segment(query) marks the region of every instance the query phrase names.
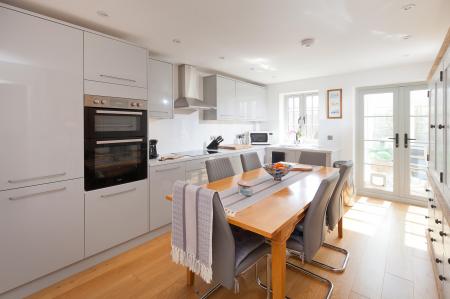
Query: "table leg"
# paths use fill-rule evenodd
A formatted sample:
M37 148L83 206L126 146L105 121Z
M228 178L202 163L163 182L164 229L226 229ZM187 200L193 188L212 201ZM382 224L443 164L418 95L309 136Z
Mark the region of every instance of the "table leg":
M189 286L189 287L194 285L195 276L194 272L190 271L189 268L186 268L187 274L187 286Z
M339 220L338 225L338 236L339 238L343 238L343 217Z
M285 288L286 266L286 240L272 240L272 281L273 295L273 299L284 299L285 295Z

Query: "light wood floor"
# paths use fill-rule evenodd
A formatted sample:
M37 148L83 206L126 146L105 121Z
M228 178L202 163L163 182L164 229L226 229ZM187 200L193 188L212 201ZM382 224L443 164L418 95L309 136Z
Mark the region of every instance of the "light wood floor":
M424 230L426 209L375 199L360 197L352 209L347 211L344 221L344 239L338 240L335 232L329 235L328 241L349 250L351 255L347 269L343 274L330 273L308 265L305 267L332 280L335 286L332 298L431 298L437 298L437 292L433 278L432 265L428 254ZM81 273L75 275L35 294L30 298L197 298L195 292L186 286L185 268L170 262L170 234L165 234L151 241ZM296 272L287 270L287 295L293 298L322 298L326 287L320 283L312 280ZM249 270L240 280L240 295L235 295L223 287L209 298L265 298L265 292L255 285L255 270ZM337 253L324 249L319 252L317 259L333 264L338 263L340 257ZM197 278L195 287L201 292L208 287ZM264 267L261 262L261 275L265 278Z

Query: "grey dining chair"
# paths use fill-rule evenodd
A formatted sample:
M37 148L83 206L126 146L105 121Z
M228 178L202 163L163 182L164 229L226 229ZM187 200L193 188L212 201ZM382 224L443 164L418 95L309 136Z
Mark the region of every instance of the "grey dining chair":
M208 179L209 182L213 182L227 177L233 176L236 174L232 166L230 159L226 157L222 158L219 158L211 160L206 160L206 168Z
M353 161L346 161L341 163L339 174L339 179L333 192L327 209L326 216L326 225L331 232L335 227L342 218L344 213L342 192L344 184L350 176L352 169L353 165ZM315 260L312 260L311 263L315 265L330 271L337 272L344 272L350 255L346 249L338 247L328 243L324 242L323 246L341 253L345 256L342 266L338 268L327 265Z
M217 192L213 199L213 221L212 244L212 259L213 281L216 284L204 294L201 299L206 298L219 288L223 286L228 289L234 290L235 293L239 293L239 285L238 276L247 271L261 259L267 257L267 281L270 282L270 257L271 247L265 241L264 237L258 235L242 229L238 231L233 231L227 221L223 206ZM271 296L268 289L267 297Z
M327 162L326 161L326 153L309 151L301 151L299 161L299 163L304 164L320 166L326 166Z
M298 224L287 242L287 250L289 254L300 258L304 264L304 262L311 262L318 251L325 241L326 229L325 225L327 208L331 197L339 178L339 174L335 173L324 179L321 183L306 213L304 220ZM290 262L286 262L288 266L328 285L327 299L331 296L334 287L332 282L326 278L318 275L310 271L300 267Z
M256 152L252 152L250 153L245 153L240 155L241 163L242 163L243 171L245 172L259 168L263 167L262 166L261 162L257 153Z

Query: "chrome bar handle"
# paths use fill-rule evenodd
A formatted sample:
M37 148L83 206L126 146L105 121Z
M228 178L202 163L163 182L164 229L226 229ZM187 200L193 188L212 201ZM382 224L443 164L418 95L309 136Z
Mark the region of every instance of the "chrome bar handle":
M111 144L128 143L143 142L143 139L141 138L137 139L132 139L114 140L106 140L96 141L96 145Z
M106 198L114 196L119 195L126 193L131 192L136 190L136 188L133 188L126 190L113 193L101 195L102 198Z
M130 111L125 111L107 110L96 110L96 114L106 114L123 115L140 115L144 114L142 112Z
M64 187L60 188L51 190L48 190L40 192L33 193L19 196L11 197L9 197L9 200L18 200L27 198L41 195L58 192L66 190L66 187Z
M16 183L20 183L30 181L44 179L52 178L66 175L66 172L61 172L63 173L59 173L42 176L27 178L22 179L8 180L8 183L12 183L12 184Z
M177 166L175 167L168 168L162 169L156 169L155 172L163 172L179 169L180 167L181 166Z
M113 79L125 81L132 82L136 83L137 82L136 80L120 77L114 76L103 74L99 74L100 77L108 78Z

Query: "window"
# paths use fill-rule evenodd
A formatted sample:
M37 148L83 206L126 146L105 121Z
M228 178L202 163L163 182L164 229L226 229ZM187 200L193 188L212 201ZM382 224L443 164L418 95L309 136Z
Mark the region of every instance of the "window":
M296 140L296 136L298 135L302 141L309 142L317 142L318 136L319 113L318 100L318 96L317 92L312 93L304 93L285 95L286 115L286 119L287 137L288 141L293 142Z

